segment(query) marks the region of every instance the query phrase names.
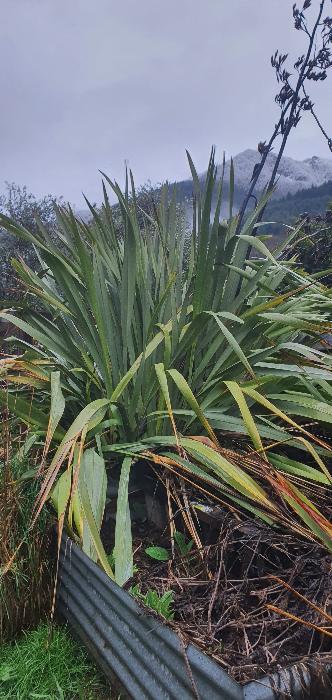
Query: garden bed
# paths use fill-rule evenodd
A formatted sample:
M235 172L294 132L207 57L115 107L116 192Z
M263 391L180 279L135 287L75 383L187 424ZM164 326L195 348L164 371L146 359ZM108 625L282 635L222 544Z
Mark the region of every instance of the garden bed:
M160 597L167 591L173 591L172 611L174 615L166 622L187 641L192 642L217 662L234 678L241 683L272 673L287 665L313 661L324 665L332 663L332 637L315 630L309 625L328 626L326 618L304 600L303 596L327 614L331 613L332 589L331 557L322 546L297 534L272 527L258 520L248 519L224 508L204 506L201 499L200 508L191 508L202 547L199 551L194 545L188 548L188 534L185 535L187 545L181 548L176 543L172 554L169 529L165 515L165 527L152 525L147 515L147 510L151 513L151 496L146 510L146 494L138 495L134 488L132 507L134 563L136 573L126 586L128 590L135 586L143 596L149 591L156 591ZM113 519L106 516L102 530L103 541L106 551L111 552L114 539ZM169 552L169 561L156 561L146 554L146 549L152 546L162 547ZM153 517L163 512L161 489L156 487L152 502L155 506ZM184 528L180 511L174 515L175 529ZM173 481L172 492L176 498L176 487L180 500L182 485ZM273 606L301 620L290 619L267 606ZM321 502L325 499L325 512L329 513L331 505L322 489ZM194 491L186 491L192 504L198 494Z
M327 656L312 658L310 663L301 663L285 669L279 666L278 672L240 686L221 665L197 648L187 636L180 631L176 624L165 621L144 606L138 605L135 599L115 583L68 538L64 535L61 547L57 611L71 626L105 674L112 681L116 677L126 696L138 700L178 700L188 700L208 698L213 700L262 700L317 698L328 700L331 695L331 670Z
M332 663L332 639L305 626L306 622L323 625L327 622L322 616L271 576L279 577L298 592L327 612L331 611L332 578L331 559L318 544L300 541L296 537L275 532L270 528L248 522L238 522L225 513L219 529L209 535L210 543L205 545L201 552L182 556L176 550L174 561L153 563L143 550L152 543L151 528L136 534L134 545L136 549L135 562L139 568L133 579L143 593L153 589L161 595L172 589L174 598L174 617L169 624L219 663L233 677L241 683L278 670L283 666L312 659L326 663ZM301 618L303 624L290 620L267 608L268 603ZM159 534L158 543L164 543Z

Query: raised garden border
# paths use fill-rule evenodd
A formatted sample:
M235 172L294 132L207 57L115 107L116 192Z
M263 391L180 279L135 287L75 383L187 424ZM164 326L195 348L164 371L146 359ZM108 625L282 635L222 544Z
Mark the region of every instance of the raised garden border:
M242 686L236 682L215 662L192 644L186 647L178 635L154 616L146 613L128 593L112 581L71 539L64 535L61 544L59 566L59 582L57 600L57 610L62 619L66 620L86 647L89 653L110 681L117 679L126 696L135 700L248 700L275 700L279 698L327 700L332 697L332 667L304 666L292 667L283 671Z

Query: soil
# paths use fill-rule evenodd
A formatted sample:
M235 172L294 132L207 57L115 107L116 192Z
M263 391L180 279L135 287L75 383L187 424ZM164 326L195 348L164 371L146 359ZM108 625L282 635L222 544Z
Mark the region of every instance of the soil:
M150 589L163 593L172 589L174 597L174 619L166 621L187 643L192 642L217 661L236 681L245 682L300 661L318 659L323 663L332 663L332 617L328 620L320 611L332 615L332 574L331 557L323 547L296 534L288 533L255 520L247 520L219 507L217 519L205 518L206 523L195 517L195 527L201 542L201 547L193 546L189 554L182 556L176 544L172 556L169 523L162 529L153 525L144 516L144 494L140 503L136 493L132 512L134 548L134 561L137 571L126 587L138 584L142 593ZM153 560L144 551L151 544L169 549L170 559L166 562ZM113 520L106 520L101 534L108 553L112 550L114 533ZM174 519L176 530L181 530L189 540L179 512ZM330 629L330 636L311 628L307 623ZM288 619L280 611L286 611L300 620ZM166 513L165 503L158 501L159 508ZM307 601L314 603L316 610Z

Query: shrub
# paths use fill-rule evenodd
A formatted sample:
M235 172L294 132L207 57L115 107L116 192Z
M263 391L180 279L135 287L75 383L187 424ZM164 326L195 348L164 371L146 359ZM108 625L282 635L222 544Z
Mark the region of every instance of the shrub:
M39 200L27 190L26 186L20 186L14 183L6 183L6 189L4 194L0 196L0 211L20 223L20 225L32 231L37 231L37 219L51 237L56 227L56 217L55 204L57 200L49 194ZM22 295L22 286L18 284L11 262L12 257L22 257L26 263L35 267L39 265L35 251L29 241L21 241L8 236L0 228L0 300L7 300L20 299Z
M331 284L332 250L332 203L323 216L312 217L306 213L301 216L302 225L301 230L295 240L288 253L289 256L296 256L296 263L310 274L315 273L326 284Z

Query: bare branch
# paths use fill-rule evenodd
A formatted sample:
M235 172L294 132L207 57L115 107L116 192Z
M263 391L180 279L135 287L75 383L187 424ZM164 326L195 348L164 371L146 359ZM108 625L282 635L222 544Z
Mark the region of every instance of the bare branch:
M255 166L248 191L242 203L238 216L237 231L239 231L248 205L265 165L268 154L272 151L275 142L280 135L282 138L267 189L272 191L276 178L281 159L291 130L297 126L304 113L309 112L314 117L331 150L331 141L317 117L310 99L305 89L306 83L310 81L324 81L327 76L327 71L332 65L332 17L322 19L326 0L320 0L316 19L311 30L309 30L305 12L312 6L312 0L304 0L301 10L294 3L293 7L293 16L295 29L303 32L308 38L307 52L298 57L293 65L298 75L294 86L292 82L292 72L286 68L288 55L282 53L277 50L271 58L271 62L276 74L277 83L281 85L275 99L281 110L280 118L276 124L269 141L260 141L258 147L261 159ZM264 212L264 208L259 217L260 222Z

